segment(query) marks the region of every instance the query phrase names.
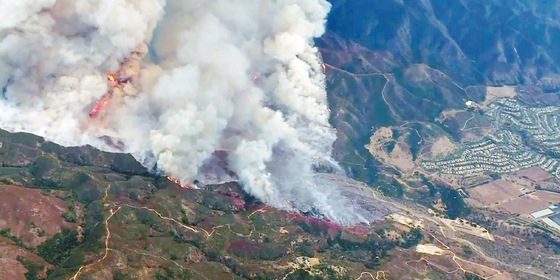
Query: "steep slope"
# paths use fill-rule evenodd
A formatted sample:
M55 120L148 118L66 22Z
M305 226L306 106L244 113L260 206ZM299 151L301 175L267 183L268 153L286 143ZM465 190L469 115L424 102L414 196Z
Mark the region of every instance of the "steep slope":
M377 165L368 155L364 147L368 142L372 130L384 126L397 125L422 132L427 129L429 134L438 129L429 126L442 111L457 108L463 108L466 100L483 101L486 93L485 86L518 85L523 87L519 94L520 99L538 105L559 105L560 80L558 64L560 53L557 47L560 36L560 7L555 2L515 1L441 1L437 0L415 1L390 0L379 2L352 0L332 0L333 8L329 16L327 34L318 42L328 68L327 72L330 104L333 112L332 122L338 129L337 156L354 176L371 181L376 181ZM439 134L450 130L442 124Z

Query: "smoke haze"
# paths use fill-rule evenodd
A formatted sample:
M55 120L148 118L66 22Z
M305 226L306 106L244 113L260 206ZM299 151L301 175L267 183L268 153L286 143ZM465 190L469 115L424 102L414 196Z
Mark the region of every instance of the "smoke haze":
M226 180L238 180L248 192L263 201L281 209L318 212L325 217L342 224L370 221L375 217L353 206L350 200L340 195L335 182L319 178L314 171L317 167L337 168L331 157L332 144L336 137L334 129L330 126L324 75L318 51L313 45L313 39L322 35L330 5L326 0L264 0L249 4L233 0L21 0L0 2L0 126L8 130L30 132L64 145L78 145L89 144L105 150L112 150L99 138L105 135L122 140L128 151L148 166L155 165L164 173L180 180L182 184L192 184L195 180L207 183ZM104 99L108 105L99 115L91 118L88 114L97 101ZM116 73L120 84L107 95L111 87L106 78L107 73Z

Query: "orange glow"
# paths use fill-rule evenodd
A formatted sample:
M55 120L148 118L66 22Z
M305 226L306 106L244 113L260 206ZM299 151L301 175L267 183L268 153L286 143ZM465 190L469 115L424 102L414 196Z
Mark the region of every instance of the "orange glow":
M167 180L168 180L176 184L180 185L180 181L177 179L175 179L169 176L167 176Z
M103 102L103 106L108 106L109 104L109 99L104 99Z
M323 63L322 66L325 72L327 71L327 67L326 63Z
M112 87L116 87L117 85L117 80L114 74L109 74L108 73L107 78L110 83Z
M166 179L175 184L181 188L186 189L192 190L193 188L191 186L187 185L182 185L180 181L180 180L172 178L173 177L167 176Z
M96 103L96 104L92 110L91 110L89 114L92 118L96 116L99 112L101 108L101 103L97 102Z

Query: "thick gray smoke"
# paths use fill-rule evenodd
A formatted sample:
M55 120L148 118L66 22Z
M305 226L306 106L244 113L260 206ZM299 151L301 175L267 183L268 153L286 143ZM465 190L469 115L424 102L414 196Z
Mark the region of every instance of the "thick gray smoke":
M252 3L230 0L20 0L16 1L0 1L0 86L3 96L0 102L0 126L9 130L32 132L64 145L91 145L110 150L99 138L106 135L120 139L131 153L148 165L154 163L162 171L186 184L216 180L239 180L249 193L278 208L305 211L313 209L328 218L344 225L369 220L368 215L355 208L340 193L333 182L317 179L314 169L319 166L333 166L331 148L336 135L329 122L324 76L318 51L313 45L313 39L322 35L330 4L324 0L263 0ZM105 101L101 112L90 117L89 113L96 101ZM114 87L105 78L108 73L115 73L120 83Z

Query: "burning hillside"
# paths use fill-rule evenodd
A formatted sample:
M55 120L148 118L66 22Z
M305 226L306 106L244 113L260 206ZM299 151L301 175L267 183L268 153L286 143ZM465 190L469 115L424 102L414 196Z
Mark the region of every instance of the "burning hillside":
M194 181L205 183L237 179L250 194L276 207L288 210L316 209L329 219L342 223L354 223L369 220L367 213L354 208L351 202L340 195L336 186L316 178L314 170L324 165L335 171L338 165L330 158L336 131L330 126L324 77L326 68L313 44L313 39L322 35L330 5L326 0L262 1L252 6L224 0L202 1L157 0L123 1L95 0L69 0L37 1L26 0L11 9L13 16L0 20L0 83L6 98L0 101L0 121L7 130L32 132L64 145L90 144L104 149L114 149L98 136L109 135L119 141L119 145L150 167L155 166L180 186L195 186ZM213 158L219 151L227 151L227 157L221 161Z

